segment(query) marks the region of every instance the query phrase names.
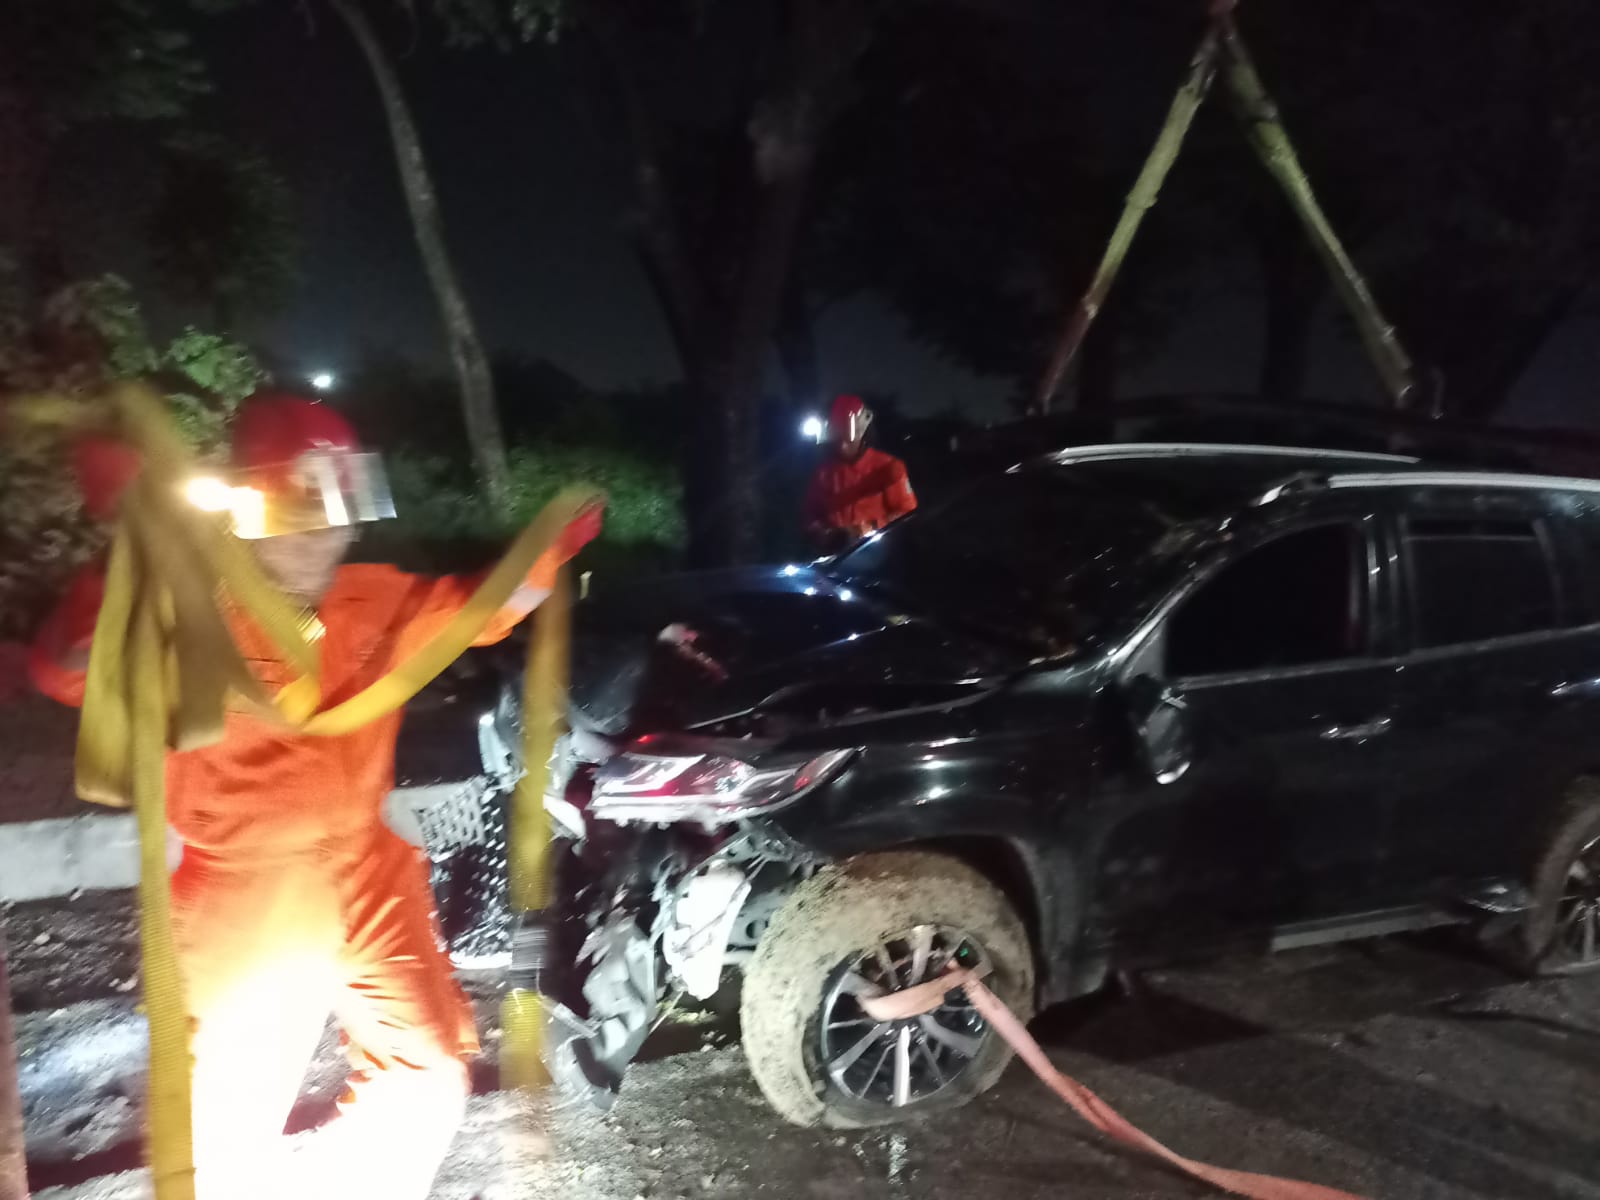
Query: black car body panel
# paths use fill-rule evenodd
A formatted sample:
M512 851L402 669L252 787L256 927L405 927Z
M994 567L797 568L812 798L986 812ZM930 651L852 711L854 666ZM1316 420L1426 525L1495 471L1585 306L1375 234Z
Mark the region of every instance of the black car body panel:
M580 605L575 646L572 702L575 716L588 727L609 734L666 729L697 729L756 712L776 721L785 713L848 715L858 709L901 709L946 702L969 694L981 678L1017 667L1018 656L925 619L904 614L809 567L791 565L675 577L653 582L646 593Z

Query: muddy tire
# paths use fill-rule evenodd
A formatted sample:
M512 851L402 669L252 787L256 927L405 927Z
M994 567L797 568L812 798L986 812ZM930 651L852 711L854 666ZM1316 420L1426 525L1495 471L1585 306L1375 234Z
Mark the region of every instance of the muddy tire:
M552 1015L546 1020L541 1055L552 1084L553 1107L582 1118L598 1118L612 1110L621 1084L597 1062L589 1042L568 1023Z
M893 852L863 856L821 871L796 889L765 931L745 975L741 1013L743 1046L752 1072L773 1109L793 1124L845 1129L892 1123L960 1106L994 1085L1012 1056L1008 1046L985 1025L968 1026L978 1048L962 1058L946 1083L937 1063L938 1054L949 1053L942 1042L933 1048L927 1094L879 1099L853 1093L837 1081L824 1054L824 1009L838 995L842 978L877 947L904 944L906 934L925 939L929 928L956 931L968 940L961 955L978 955L993 968L987 985L1025 1021L1034 1012L1034 962L1027 930L1006 897L977 871L950 857L930 852ZM877 1027L887 1046L899 1034ZM942 946L955 945L958 936L940 934Z
M1493 940L1492 947L1501 959L1520 973L1539 976L1566 975L1600 970L1600 781L1588 779L1575 786L1550 825L1528 880L1533 906Z

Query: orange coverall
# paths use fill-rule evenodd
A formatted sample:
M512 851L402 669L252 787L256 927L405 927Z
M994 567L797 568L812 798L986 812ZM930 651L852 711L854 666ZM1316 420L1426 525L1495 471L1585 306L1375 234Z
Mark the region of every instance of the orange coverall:
M853 461L837 456L820 465L812 478L804 503L804 519L808 528L820 526L829 530L842 530L856 537L871 532L914 510L917 504L905 466L897 457L867 446Z
M300 737L243 712L231 712L223 739L211 747L167 756L169 821L186 845L172 882L174 924L195 1032L193 1094L197 1187L202 1200L328 1196L421 1200L462 1117L467 1089L465 1058L477 1049L472 1011L441 946L425 857L383 824L380 807L392 787L399 712L343 736ZM324 704L339 703L373 682L443 627L468 601L477 580L417 577L383 565L346 565L319 607ZM282 1131L331 1010L337 1014L351 1053L353 1073L330 1144L309 1154L291 1182L277 1156ZM88 573L79 577L36 643L32 669L40 689L67 703L82 703L83 674L58 664L88 642L100 601L101 579ZM243 616L233 621L236 640L264 683L282 686L290 678L259 632ZM507 610L483 633L479 645L503 639L524 614ZM555 560L547 554L529 576L530 587L549 588Z

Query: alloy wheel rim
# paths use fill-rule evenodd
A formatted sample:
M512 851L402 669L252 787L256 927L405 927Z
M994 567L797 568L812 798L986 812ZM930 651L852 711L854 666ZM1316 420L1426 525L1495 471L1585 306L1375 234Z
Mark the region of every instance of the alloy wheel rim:
M1600 963L1600 836L1583 845L1575 856L1567 874L1562 896L1557 908L1555 934L1556 945L1577 965Z
M984 948L965 930L925 923L888 938L840 964L820 1010L820 1060L834 1086L853 1100L900 1109L941 1093L966 1076L986 1045L991 1030L960 988L946 994L940 1007L931 1013L900 1021L875 1021L862 1010L859 998L877 996L933 979L953 966L979 968L989 964Z

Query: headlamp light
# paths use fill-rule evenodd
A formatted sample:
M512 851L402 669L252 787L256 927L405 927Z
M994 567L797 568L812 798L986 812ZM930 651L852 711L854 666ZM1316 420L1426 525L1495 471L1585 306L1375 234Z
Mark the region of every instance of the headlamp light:
M673 822L687 819L718 823L785 807L836 775L855 752L848 750L789 753L764 753L743 757L711 749L638 743L601 766L596 774L590 807L594 816L613 821Z
M189 479L182 488L184 499L197 509L227 516L233 532L241 538L252 539L365 523L395 517L394 505L380 457L372 452L307 452L291 464L229 472L229 477L205 476Z

